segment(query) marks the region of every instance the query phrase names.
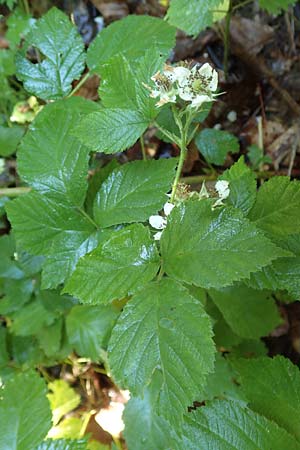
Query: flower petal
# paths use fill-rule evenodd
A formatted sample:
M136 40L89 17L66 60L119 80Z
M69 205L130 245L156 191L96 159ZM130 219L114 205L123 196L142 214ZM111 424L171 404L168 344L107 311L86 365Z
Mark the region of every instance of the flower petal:
M166 219L161 216L157 215L153 215L149 217L149 222L152 227L156 229L160 230L164 229L167 223Z

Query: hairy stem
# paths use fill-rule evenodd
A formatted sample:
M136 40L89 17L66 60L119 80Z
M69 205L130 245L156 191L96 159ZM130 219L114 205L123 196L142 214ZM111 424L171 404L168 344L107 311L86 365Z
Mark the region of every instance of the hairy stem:
M17 196L26 194L30 192L32 188L28 187L15 187L13 188L4 188L0 189L0 197L6 196L7 197L15 197Z
M177 166L175 178L172 186L172 190L171 195L170 202L173 203L175 198L177 188L180 178L183 166L184 163L186 158L187 152L187 148L185 144L185 142L183 142L180 148L180 154L178 166Z

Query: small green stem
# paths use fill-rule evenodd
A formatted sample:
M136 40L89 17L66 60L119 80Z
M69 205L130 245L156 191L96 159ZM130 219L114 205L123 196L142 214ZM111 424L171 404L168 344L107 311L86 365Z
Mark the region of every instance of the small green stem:
M87 72L84 76L78 83L75 87L67 97L68 98L74 95L88 79L91 75L90 72Z
M15 187L13 188L4 188L0 189L0 197L4 196L9 197L15 197L17 196L26 194L30 192L31 190L31 188L27 187Z
M95 221L86 213L86 211L80 207L75 208L93 225L98 231L99 227Z
M180 179L180 177L187 153L187 148L184 141L184 143L181 146L180 150L180 154L178 166L177 166L175 178L172 186L172 190L170 199L170 203L174 203L174 201L178 184Z
M140 142L141 148L143 159L145 161L147 161L147 157L145 149L144 137L143 134L140 138Z
M25 12L29 17L30 14L30 10L28 2L28 0L23 0L23 4Z
M154 121L153 125L162 133L172 142L177 143L175 144L180 145L180 143L179 138L172 133L169 132L162 127L155 121Z

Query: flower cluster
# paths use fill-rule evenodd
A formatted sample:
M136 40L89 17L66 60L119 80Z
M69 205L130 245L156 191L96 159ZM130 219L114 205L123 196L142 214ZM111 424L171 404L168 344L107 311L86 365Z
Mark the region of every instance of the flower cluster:
M149 222L152 227L161 231L159 231L153 235L155 236L153 236L155 240L160 240L163 231L167 224L167 218L171 212L173 210L174 206L172 203L168 202L164 205L163 211L164 209L164 215L165 217L158 215L153 215L149 217Z
M201 66L198 64L190 69L186 67L165 65L163 72L158 72L150 79L155 83L155 88L151 92L150 96L154 98L159 98L159 100L156 104L156 106L161 106L167 103L175 103L178 97L185 101L190 102L190 106L193 108L199 108L203 103L211 101L214 99L218 84L218 73L207 63Z

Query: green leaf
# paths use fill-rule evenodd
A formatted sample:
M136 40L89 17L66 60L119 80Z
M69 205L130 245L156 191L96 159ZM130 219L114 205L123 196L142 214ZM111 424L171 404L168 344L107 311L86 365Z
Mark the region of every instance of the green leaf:
M112 231L106 241L102 241L98 247L79 261L75 271L66 284L64 291L72 294L80 299L83 303L98 304L111 302L116 299L120 299L145 284L153 278L157 272L159 267L159 259L155 244L150 235L149 230L140 224L135 224L117 231Z
M77 305L72 308L66 319L66 329L69 341L79 355L84 357L88 357L95 361L99 360L101 355L100 354L102 348L107 345L107 342L116 319L118 316L118 311L112 307L103 305L95 306Z
M33 22L32 18L28 15L20 8L16 8L11 15L7 18L6 23L8 30L6 33L5 37L9 42L10 48L15 50L20 42L20 40L24 38L32 26Z
M289 177L279 176L275 176L261 186L258 192L256 201L249 215L249 219L254 222L257 226L273 236L283 237L289 234L295 234L300 232L300 181L290 181Z
M247 156L253 169L253 170L257 170L262 169L264 164L267 163L271 164L272 163L272 159L268 155L264 155L264 150L256 145L252 145L247 148Z
M261 267L268 265L273 260L281 256L290 256L287 252L277 247L249 222L238 210L231 208L212 209L210 200L201 200L199 201L189 201L174 208L168 219L168 223L161 239L161 245L164 269L168 275L182 281L206 288L220 288L229 285L233 282L249 277L250 273L256 271ZM201 262L204 256L205 254L205 264Z
M254 172L244 163L244 157L240 157L238 161L234 164L228 170L224 171L221 177L218 178L221 180L227 180L229 183L230 193L228 199L225 201L233 206L242 210L246 216L254 204L256 197L256 181Z
M52 8L40 19L35 23L26 37L26 43L25 50L30 45L35 47L41 54L43 61L35 64L31 62L23 56L24 50L16 55L17 77L24 82L25 89L31 93L45 100L55 100L66 96L71 92L73 80L79 78L84 68L85 60L84 44L76 29L71 23L65 14L56 8Z
M49 400L52 412L52 418L54 427L59 421L62 417L75 409L80 403L80 395L73 389L69 385L66 381L62 380L55 380L47 384L50 392L47 396L48 400Z
M13 333L20 336L25 336L34 335L44 326L52 324L55 318L50 312L46 310L38 299L33 300L33 301L19 309L14 313L9 316L14 320L10 328Z
M78 139L92 151L104 152L110 154L122 151L133 145L144 132L150 123L140 112L128 109L120 109L116 108L112 109L107 108L91 114L81 120L79 125L74 128L73 133Z
M291 6L292 6L296 4L297 0L259 0L259 6L263 9L264 9L271 14L275 15L279 15L282 11L287 11L290 5Z
M242 393L241 389L237 384L235 379L236 375L232 369L225 356L221 356L221 354L217 352L216 356L215 367L214 373L209 376L207 380L207 384L203 390L201 398L203 401L212 400L217 397L221 399L229 399L246 401L245 397Z
M94 208L94 217L96 222L102 227L108 227L113 225L147 220L151 214L157 213L167 201L167 193L170 189L174 176L177 159L167 159L143 161L135 161L121 166L114 170L103 183L95 199Z
M89 181L89 183L85 201L85 206L87 213L91 216L93 216L93 206L96 195L100 188L102 184L108 177L113 170L119 166L117 159L112 159L108 164L95 171L94 175L93 175Z
M167 13L167 18L170 24L183 30L188 34L196 36L199 32L212 25L215 21L220 20L225 16L230 3L223 0L207 0L204 2L200 2L197 0L171 0L171 3ZM215 11L223 11L225 13L218 13L217 16Z
M161 379L155 376L150 385L145 389L143 397L131 397L125 408L123 418L125 425L124 435L127 445L130 450L140 450L143 448L149 450L165 450L169 448L170 442L170 424L161 416L156 415L155 402L157 402L161 383Z
M17 126L8 127L0 126L0 156L7 157L11 155L15 152L18 145L24 133L24 128Z
M4 298L1 299L0 306L0 313L5 315L13 312L18 310L25 304L29 301L31 296L33 292L33 281L28 279L6 279L4 285Z
M287 290L290 295L296 300L300 297L300 279L299 275L300 271L300 234L292 235L286 236L283 240L278 242L283 248L292 252L296 256L280 258L272 263L271 265L264 268L259 272L252 274L249 283L249 285L257 289L283 290Z
M55 287L71 274L75 267L78 260L86 253L92 250L97 244L98 239L95 227L90 222L78 209L72 209L69 207L55 202L36 193L32 192L7 204L6 208L13 227L16 239L19 246L33 254L38 255L45 255L48 257L43 267L43 288Z
M87 63L91 71L102 74L101 69L103 65L109 61L113 57L122 54L132 61L134 61L144 55L145 51L151 48L156 48L162 55L166 59L175 44L175 36L176 30L161 19L148 16L142 16L130 15L125 18L115 22L101 32L91 44L87 53Z
M214 302L221 312L233 331L238 335L244 338L253 339L268 335L273 329L281 323L279 313L273 298L267 292L254 290L242 284L238 285L236 285L219 290L210 290L209 293Z
M82 115L97 109L93 103L81 98L76 98L57 102L46 106L34 121L22 142L18 154L18 169L22 178L39 192L60 203L69 203L74 206L82 206L87 188L86 174L88 170L89 150L70 134L70 130L80 119Z
M1 256L0 261L0 277L7 278L16 279L14 280L20 279L24 277L24 273L19 267L13 257L15 250L15 246L13 238L12 240L12 235L5 235L0 238L0 252ZM8 204L6 202L6 207Z
M9 360L9 357L7 347L7 328L6 328L2 326L0 328L0 367L7 364Z
M122 55L119 55L110 60L108 64L104 66L101 72L101 84L99 90L99 94L103 105L107 108L113 108L130 109L134 111L138 111L149 123L157 116L159 109L155 106L156 100L150 97L150 91L144 86L151 84L151 77L162 67L164 60L157 50L152 48L145 51L145 54L136 62L131 61Z
M158 414L163 416L170 420L174 426L179 425L183 413L197 398L200 390L206 382L207 375L213 371L214 355L215 351L212 339L212 331L210 321L199 302L189 295L188 291L175 281L168 279L163 279L159 282L151 283L129 301L122 312L113 331L109 346L109 360L113 377L118 384L129 389L133 395L142 395L145 387L149 384L153 376L154 371L158 370L162 375L162 384L156 407Z
M46 397L46 386L44 381L34 371L26 373L21 373L15 376L6 382L4 389L1 393L0 408L0 421L1 425L0 434L0 448L4 450L22 450L34 448L46 435L51 426L51 413L49 403Z
M63 439L53 440L48 439L39 445L33 450L87 450L87 443L86 439L74 440L67 440Z
M300 370L289 360L281 356L276 356L275 358L261 357L261 358L245 360L233 360L233 365L237 370L241 377L241 387L250 403L250 407L259 414L263 414L269 419L275 422L286 430L300 440L300 430L299 426L300 408Z
M296 440L282 428L278 427L275 423L253 412L244 405L238 402L230 401L218 401L209 402L206 406L197 409L197 410L186 415L183 430L183 436L177 442L181 444L175 446L175 450L208 450L243 450L280 450L287 449L300 450L300 445Z
M36 336L38 340L39 344L41 348L44 352L46 356L51 357L57 357L61 346L63 321L61 317L54 322L54 323L49 326L41 328Z
M197 134L195 140L196 145L201 154L205 157L206 161L213 164L220 165L224 164L226 157L229 152L234 153L239 153L239 144L238 140L235 136L228 132L214 129L205 129Z

